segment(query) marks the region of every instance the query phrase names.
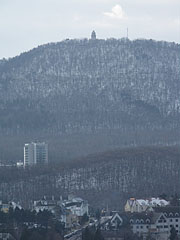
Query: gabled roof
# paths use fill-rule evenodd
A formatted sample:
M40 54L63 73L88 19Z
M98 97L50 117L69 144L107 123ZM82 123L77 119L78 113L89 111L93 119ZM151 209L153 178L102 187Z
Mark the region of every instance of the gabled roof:
M103 224L109 223L118 218L120 221L124 222L123 217L121 216L122 215L117 212L116 211L113 215L107 216L102 217L100 221L100 226L105 225Z
M140 199L135 200L142 206L148 206L149 204L148 205L148 200Z
M163 213L167 218L180 217L180 207L176 206L178 207L174 206L168 206L166 207L154 207L153 210L157 213Z
M121 222L123 222L123 220L119 214L117 213L115 213L112 217L110 221L112 222L116 220L117 219Z
M132 219L133 223L145 224L149 223L150 224L155 223L157 220L162 214L163 213L147 213L143 212L145 213L134 213L130 214L129 219L130 222Z
M165 221L166 218L163 213L159 212L161 213L158 213L154 212L153 215L152 219L152 223L157 223L155 222L159 219L164 219Z
M151 204L152 205L165 206L169 205L169 202L163 199L157 198L153 198L150 200Z
M63 203L62 204L67 207L75 206L80 207L82 206L80 205L87 204L89 203L87 201L80 198L74 198L71 200L67 200L63 201Z
M79 207L83 204L81 202L67 202L66 204L65 202L65 207L68 207L75 206Z
M44 207L54 207L57 205L54 203L52 203L41 201L37 202L36 201L35 207L41 207L39 206Z
M152 198L148 199L137 199L136 202L138 203L142 206L165 206L169 205L169 202L163 199L157 198Z
M113 216L103 216L105 217L101 217L100 222L100 226L101 226L111 221L112 217Z

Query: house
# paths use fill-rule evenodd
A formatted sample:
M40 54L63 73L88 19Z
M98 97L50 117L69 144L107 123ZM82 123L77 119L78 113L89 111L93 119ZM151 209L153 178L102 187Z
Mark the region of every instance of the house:
M61 205L61 201L58 199L56 199L56 201L54 197L50 198L44 197L44 199L40 200L34 201L33 208L32 210L36 211L38 214L41 211L48 211L52 213L57 220L65 224L63 225L66 226L67 216L66 209Z
M44 197L44 199L36 201L35 200L33 206L33 210L34 210L37 212L45 210L52 211L50 212L54 213L54 209L58 206L59 206L68 210L71 210L72 214L77 215L75 216L81 217L85 214L89 215L88 214L88 202L80 198L73 198L66 200L62 200L62 198L58 199L56 199L53 197L48 199L48 197Z
M166 235L168 236L168 231L167 222L163 214L164 213L155 213L151 212L153 213L133 213L130 218L129 221L131 228L134 234L136 234L139 236L143 236L143 238L145 238L150 234L153 236L158 235L156 234L160 235L160 232L163 236Z
M22 207L18 204L12 201L8 202L0 201L0 211L5 212L3 213L8 213L10 208L14 208L13 209L17 208L22 209Z
M75 227L77 226L79 221L77 215L74 214L70 211L72 210L65 210L65 220L64 224L65 222L65 227L66 229L70 229Z
M72 211L71 212L75 215L79 217L81 217L86 214L88 215L88 202L80 198L72 198L71 200L67 200L63 201L62 205L67 209Z
M118 212L115 213L111 216L107 216L101 217L100 222L100 226L102 230L109 230L113 231L113 230L115 231L119 229L123 224L123 220L121 216L120 216Z
M9 203L7 202L0 201L0 211L5 212L3 213L8 213L9 211L9 207L10 209Z
M131 227L130 229L129 218L129 214L125 213L114 212L112 215L113 216L105 216L101 218L99 227L100 225L101 232L105 240L124 240L127 236L127 240L130 236L130 239L134 239L134 237Z
M40 201L34 201L34 205L33 210L35 210L38 214L38 212L46 210L47 211L51 211L49 212L54 213L54 209L55 209L57 205L53 203L49 203L49 202L42 200L38 200Z
M172 206L168 206L166 207L157 207L153 208L154 212L157 213L163 213L163 214L165 217L167 222L169 234L172 227L174 227L175 228L178 235L180 235L180 207Z
M53 209L53 214L56 219L57 220L61 222L62 223L64 223L64 227L67 229L70 229L75 227L79 224L79 220L77 216L72 213L71 210L69 210L65 208L62 206L55 206L57 207Z
M136 212L132 212L134 213L128 212L120 213L116 212L111 216L106 216L101 218L100 222L100 226L101 230L105 233L107 239L113 239L111 238L118 239L124 235L128 228L130 233L131 232L139 237L146 239L149 235L153 238L161 240L165 240L169 238L172 227L174 227L178 235L180 236L180 207L163 206L165 207L152 207L152 211ZM111 235L110 232L117 232Z
M164 240L169 238L171 229L173 227L175 228L178 235L180 235L180 208L174 207L156 207L153 212L132 213L129 218L129 222L132 229L133 233L143 237L144 238L145 238L149 235L156 238Z
M69 229L74 227L78 225L79 219L81 217L85 214L89 215L88 214L88 203L82 199L80 198L73 198L66 200L63 201L62 198L59 199L44 197L44 199L36 201L34 201L33 208L37 213L45 210L49 211L53 214L56 219L63 223L64 223L65 228Z
M20 204L13 201L10 201L9 204L9 208L12 208L14 210L17 208L22 209L22 206Z
M48 197L49 196L44 196L43 199L34 201L33 206L33 210L35 210L37 212L46 210L51 212L54 213L57 206L61 206L62 198L62 197L55 198L54 196Z
M122 230L124 228L128 228L130 226L129 221L129 213L125 213L113 212L111 216L107 216L101 217L100 222L100 226L101 230L112 231L119 231L120 229Z
M121 216L117 213L115 213L112 217L110 221L111 229L114 230L119 229L123 224L123 220Z
M153 207L164 207L169 205L169 202L163 199L157 198L141 199L129 198L131 199L128 199L125 205L125 212L132 212L130 213L137 212L144 212L148 210L152 210Z

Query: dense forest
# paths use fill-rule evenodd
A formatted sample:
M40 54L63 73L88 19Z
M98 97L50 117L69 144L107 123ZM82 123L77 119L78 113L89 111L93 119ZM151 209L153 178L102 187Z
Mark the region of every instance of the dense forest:
M130 197L147 197L164 193L168 195L175 194L180 188L179 182L180 170L180 151L178 147L180 136L180 54L180 45L173 43L144 40L113 39L101 40L97 39L67 40L60 42L43 45L14 58L0 60L0 163L12 163L23 159L23 147L25 142L38 140L46 141L49 146L49 165L40 168L20 169L13 167L0 167L0 199L20 201L24 205L30 205L32 200L40 198L46 195L66 195L71 193L89 200L90 204L104 207L108 205L117 209L122 209L125 200Z
M89 39L67 40L60 42L43 45L14 58L0 60L0 144L0 162L14 162L23 158L23 148L24 142L38 139L47 141L49 145L49 152L51 161L57 161L86 155L90 153L104 151L120 147L155 144L162 144L166 145L179 143L180 91L180 45L161 41L147 40L110 39L104 40L93 40Z
M66 196L73 193L76 196L80 196L88 200L92 207L107 207L107 205L112 209L122 209L127 198L132 197L156 197L163 193L169 196L174 195L175 193L179 194L180 184L179 178L180 174L180 149L177 147L140 147L138 148L127 148L119 150L90 155L87 157L70 161L69 164L65 161L60 164L50 165L43 168L36 167L28 169L4 168L0 168L0 199L20 201L20 203L31 206L32 200L41 198L44 196Z

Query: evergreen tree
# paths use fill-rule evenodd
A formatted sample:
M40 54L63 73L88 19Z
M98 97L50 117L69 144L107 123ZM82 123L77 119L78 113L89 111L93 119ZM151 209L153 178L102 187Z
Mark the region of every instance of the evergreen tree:
M93 238L93 233L88 229L90 228L86 227L82 234L82 240L92 240Z
M166 200L168 200L168 197L166 193L162 193L162 194L158 196L160 198Z
M173 226L170 231L170 240L174 240L179 239L177 237L177 233L175 228L173 227L175 226Z
M100 228L98 228L95 233L94 238L94 240L104 240L104 236L103 238Z
M80 221L81 226L82 225L86 223L87 221L88 223L89 218L86 212L82 217Z
M96 216L97 220L100 220L101 216L101 212L100 209L97 209L96 213L95 214L95 218Z
M179 196L178 198L177 192L176 194L172 196L170 203L172 206L179 206L180 205L179 200Z

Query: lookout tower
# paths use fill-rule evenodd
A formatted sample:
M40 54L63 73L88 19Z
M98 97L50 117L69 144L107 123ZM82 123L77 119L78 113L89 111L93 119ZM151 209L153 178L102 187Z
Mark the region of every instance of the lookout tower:
M91 38L92 40L96 40L96 32L93 30L91 34Z

